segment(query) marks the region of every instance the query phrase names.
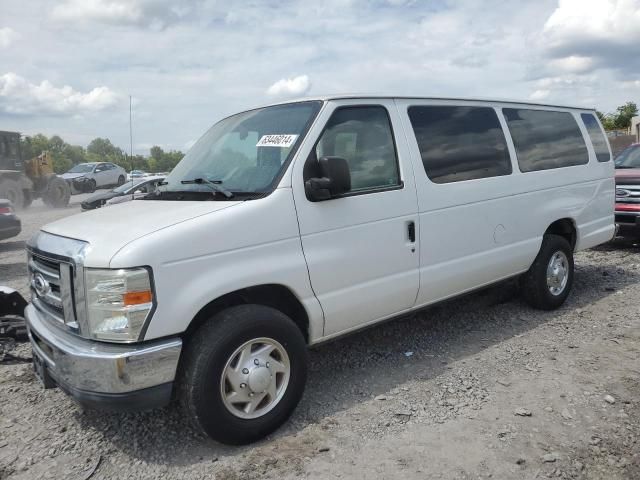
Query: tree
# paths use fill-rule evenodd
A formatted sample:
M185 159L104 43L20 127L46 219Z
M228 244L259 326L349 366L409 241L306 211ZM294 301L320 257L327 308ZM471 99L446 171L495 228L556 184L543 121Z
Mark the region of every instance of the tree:
M630 101L625 103L625 104L616 108L617 114L614 122L615 128L624 129L631 127L631 118L638 115L638 108L636 103Z
M122 149L113 145L109 139L103 138L96 138L91 141L87 147L87 152L91 153L103 158L110 157L123 157L124 153ZM101 160L104 161L109 161L107 160Z

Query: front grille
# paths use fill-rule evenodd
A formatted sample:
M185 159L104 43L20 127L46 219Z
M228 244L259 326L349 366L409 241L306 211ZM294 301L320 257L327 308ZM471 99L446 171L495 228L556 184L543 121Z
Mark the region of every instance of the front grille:
M30 288L34 305L41 311L59 323L72 329L76 327L72 295L73 287L71 283L73 277L71 264L47 257L30 251L28 264L30 276Z
M636 203L640 203L640 185L616 185L615 195L617 195L615 199L616 203L625 203L629 204Z

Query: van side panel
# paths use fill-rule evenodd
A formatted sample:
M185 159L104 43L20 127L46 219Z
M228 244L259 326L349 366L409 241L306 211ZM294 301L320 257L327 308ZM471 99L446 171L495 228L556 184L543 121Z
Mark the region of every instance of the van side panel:
M526 271L538 253L545 230L556 220L567 218L574 222L577 232L577 249L587 248L609 240L613 234L613 162L597 163L589 142L589 163L584 165L524 173L520 172L511 139L500 110L501 105L475 101L420 100L398 99L397 103L410 144L418 194L421 245L420 268L420 289L416 306L420 307ZM406 108L415 105L459 105L492 106L496 108L508 143L513 169L512 175L439 184L434 183L427 177L411 123Z

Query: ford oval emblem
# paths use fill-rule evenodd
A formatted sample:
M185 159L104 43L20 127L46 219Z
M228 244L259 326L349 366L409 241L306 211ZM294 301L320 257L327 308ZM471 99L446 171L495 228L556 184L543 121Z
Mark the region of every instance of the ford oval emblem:
M51 290L50 284L48 282L41 273L37 272L33 274L31 282L32 285L39 297L40 296L44 296L48 294Z
M615 195L618 197L627 197L631 194L630 193L628 190L624 189L619 189L619 188L615 190Z

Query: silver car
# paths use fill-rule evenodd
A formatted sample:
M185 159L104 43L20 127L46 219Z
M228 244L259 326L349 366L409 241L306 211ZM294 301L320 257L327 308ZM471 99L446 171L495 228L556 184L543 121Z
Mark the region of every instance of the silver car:
M127 177L127 173L125 169L119 166L109 162L94 162L90 163L82 163L75 166L61 176L69 182L74 192L92 192L99 188L114 186L119 186L125 183Z

